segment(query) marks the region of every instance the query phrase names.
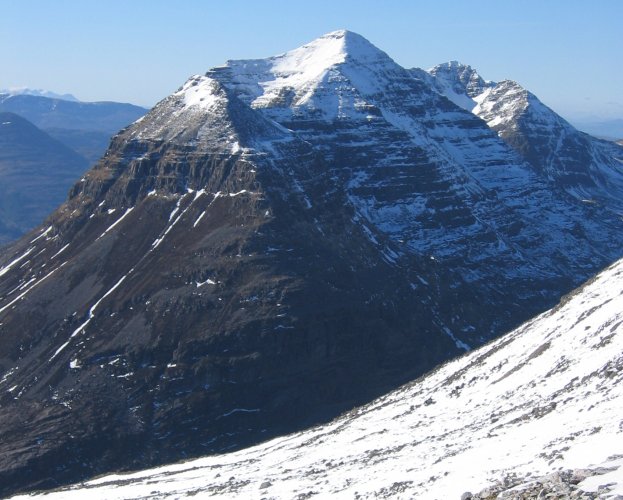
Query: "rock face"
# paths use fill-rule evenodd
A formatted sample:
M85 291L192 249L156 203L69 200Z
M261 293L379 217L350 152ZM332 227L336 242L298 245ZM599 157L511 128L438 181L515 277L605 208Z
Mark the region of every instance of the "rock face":
M521 158L486 123L444 97L427 79L416 77L357 34L336 31L293 51L265 60L233 61L195 77L114 138L106 155L72 190L66 204L52 214L45 225L6 250L0 259L0 479L5 492L54 485L107 471L131 468L236 448L328 418L420 375L436 364L487 341L551 305L575 285L622 254L623 224L606 197L599 205L581 202Z
M592 468L558 471L544 476L534 477L518 477L514 475L509 475L502 480L474 495L468 494L465 500L528 500L538 498L561 500L573 499L584 500L589 500L613 498L621 498L614 490L618 483L610 481L610 474L615 473L620 476L619 467L596 467ZM595 483L599 486L595 488L583 483Z
M63 144L57 141L26 120L12 113L0 112L0 245L6 244L42 223L45 218L66 199L69 188L88 168L87 160Z
M623 428L621 417L623 394L623 261L619 261L548 311L501 338L439 368L429 374L327 424L239 451L131 474L107 476L51 494L47 500L95 499L183 498L196 495L246 499L260 495L271 498L421 498L433 500L462 499L617 499L623 494Z

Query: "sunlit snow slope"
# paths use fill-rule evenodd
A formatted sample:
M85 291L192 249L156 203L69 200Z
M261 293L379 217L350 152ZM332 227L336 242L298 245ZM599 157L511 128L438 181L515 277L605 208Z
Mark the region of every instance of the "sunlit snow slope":
M223 498L301 498L334 496L348 498L369 498L395 496L404 498L459 499L464 491L479 491L507 477L533 478L556 470L602 466L610 468L608 473L583 480L575 487L603 498L614 498L623 492L623 418L623 261L619 261L554 308L492 343L442 367L427 376L325 426L274 440L250 449L128 475L106 476L79 486L45 495L50 498L168 498L216 496Z

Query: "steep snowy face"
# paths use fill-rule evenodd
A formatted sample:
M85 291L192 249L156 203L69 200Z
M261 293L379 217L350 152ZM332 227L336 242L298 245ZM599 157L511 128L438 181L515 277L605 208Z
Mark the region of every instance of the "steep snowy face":
M289 137L288 131L254 111L227 92L219 82L205 76L197 75L192 77L177 91L159 103L145 116L136 121L124 135L125 141L157 141L192 147L196 149L218 151L229 150L236 152L243 147L256 147L264 141L285 139Z
M458 291L465 284L483 283L483 290L500 276L518 280L515 286L522 296L529 297L536 286L544 296L550 295L552 284L541 282L545 276L556 281L561 263L559 248L574 248L573 258L582 270L593 259L591 245L609 248L610 228L606 237L595 233L584 205L571 206L559 199L560 195L481 120L452 102L453 96L471 102L462 106L471 110L473 99L496 84L484 81L472 68L455 62L436 67L433 74L405 70L360 35L340 30L282 55L262 60L229 61L226 66L208 71L208 77L220 82L229 92L272 121L280 123L322 155L326 167L313 173L318 181L344 191L355 217L391 263L416 253L449 262L457 275L454 285ZM460 337L473 330L474 324L456 326ZM541 219L543 227L537 228L530 220ZM443 91L454 88L452 97ZM539 215L542 210L549 214L545 219ZM579 235L592 233L590 240ZM500 269L500 260L509 263Z
M471 66L463 64L457 61L450 61L450 62L438 65L430 69L428 72L440 80L444 80L457 93L464 91L470 97L474 97L482 93L484 89L495 85L495 82L485 81Z
M489 126L493 128L501 124L505 124L511 127L516 126L517 119L527 110L530 105L540 106L541 109L534 110L543 118L546 118L542 105L536 100L535 96L531 94L514 81L506 80L494 86L486 89L480 94L473 96L475 104L471 111L478 116L486 121Z
M445 63L426 72L416 69L411 70L414 77L425 79L439 92L457 104L481 118L511 147L516 151L530 164L540 177L562 189L582 203L596 204L616 213L623 211L623 171L622 167L623 150L608 142L599 140L580 132L544 104L533 94L514 81L507 80L497 83L484 81L471 67L455 63Z
M597 204L617 213L623 212L623 149L612 143L593 138L577 130L565 120L544 104L534 95L515 82L503 81L475 97L476 106L471 111L482 119L529 162L538 173L584 203Z
M312 494L324 497L458 499L469 490L480 498L491 498L506 490L558 494L557 498L581 498L618 498L623 492L623 419L623 261L619 261L557 306L489 345L443 366L419 380L351 412L329 424L237 452L126 475L112 475L54 493L17 498L81 499L86 495L93 499L176 498L194 495L217 495L223 498L250 498L259 494L273 498L301 498ZM556 478L541 477L556 472Z
M487 89L495 86L495 82L485 81L471 66L463 64L457 61L451 61L451 62L440 64L428 70L428 74L432 75L432 82L436 89L455 103L468 111L472 110L475 104L474 98L480 95ZM412 70L417 72L422 70Z
M381 91L386 80L404 71L387 55L358 34L343 30L330 33L296 49L268 59L231 61L224 67L211 70L208 75L223 81L238 94L241 99L255 108L269 108L273 117L283 120L295 117L312 117L328 120L356 115L367 116L363 94Z

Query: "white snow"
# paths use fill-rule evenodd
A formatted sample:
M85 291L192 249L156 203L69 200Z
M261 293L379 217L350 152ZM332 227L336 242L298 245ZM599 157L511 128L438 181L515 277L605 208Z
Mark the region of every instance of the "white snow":
M244 189L237 192L227 194L231 197L235 197L240 195L243 194L247 193L247 191L248 190Z
M126 274L97 301L89 310L88 314L88 318L79 326L74 330L67 341L59 347L49 359L48 361L51 361L70 344L71 340L75 337L80 333L84 331L94 317L96 308L98 307L100 303L116 289L117 289L126 278L127 274ZM133 269L128 272L128 274L134 270Z
M612 468L613 470L602 475L598 475L590 477L581 482L578 486L584 491L596 493L601 492L600 498L610 498L614 500L623 497L623 459L619 459L606 462L601 466L608 468ZM603 491L603 485L610 485L607 493Z
M1 307L0 308L0 313L4 311L10 307L25 296L34 288L39 285L49 277L52 275L66 264L64 261L62 264L43 277L41 278L19 295L8 303Z
M195 221L193 224L193 228L195 228L199 223L204 216L205 216L206 212L205 210L204 210Z
M65 245L60 249L60 250L50 257L50 259L53 259L57 257L61 253L68 248L70 244L69 243Z
M226 98L222 92L218 83L208 77L200 75L195 75L188 80L179 91L174 94L174 95L183 97L183 101L186 106L195 106L204 110L210 110L216 108L226 102Z
M579 486L593 492L601 485L611 483L611 495L620 494L622 483L622 459L610 459L623 450L623 429L620 424L623 400L623 260L609 268L554 310L548 311L509 334L438 369L432 373L330 423L239 451L130 474L110 475L67 489L37 496L68 499L99 499L150 498L156 490L159 498L180 498L189 495L210 496L218 493L219 498L254 498L259 496L288 499L314 491L319 498L376 498L392 490L398 498L458 499L464 491L477 492L511 473L533 477L564 469L610 466L614 471L583 481ZM225 418L236 413L254 412L258 409L235 408L221 415ZM260 492L259 485L271 483Z
M198 288L203 286L207 284L214 285L217 283L211 279L208 278L206 281L202 282L196 282L196 287Z
M122 282L126 279L127 275L123 275L118 281L118 282L103 295L89 310L89 319L92 319L94 317L94 313L96 309L103 300L108 296L116 289L120 286Z
M444 326L442 328L445 333L452 339L457 347L458 348L467 351L471 350L470 346L458 339L448 327Z
M35 247L29 247L31 248L27 249L25 253L16 258L8 264L0 269L0 277L7 273L11 268L21 261L33 251L35 250Z
M287 114L294 109L306 108L314 113L319 112L327 119L335 118L348 119L353 116L367 117L364 100L359 92L373 93L379 90L371 77L373 71L377 78L384 69L393 70L398 67L388 56L358 34L338 29L294 50L267 59L228 61L227 68L231 70L232 79L223 83L228 86L233 84L240 98L255 108L273 111L268 115L274 118L281 113ZM282 106L285 98L288 106Z
M99 239L103 237L104 236L121 222L134 208L135 207L131 207L126 210L126 211L122 216L105 230L98 238ZM109 209L109 213L111 213L110 211Z
M179 221L190 207L196 198L193 200L191 202L174 220L174 218L179 210L182 202L188 193L181 196L176 203L176 205L172 211L169 217L169 223L160 237L153 242L151 251L155 250L162 242L166 236L173 228Z
M41 238L46 236L53 228L53 226L49 226L48 228L43 231L40 235L35 238L30 242L31 244L37 241Z

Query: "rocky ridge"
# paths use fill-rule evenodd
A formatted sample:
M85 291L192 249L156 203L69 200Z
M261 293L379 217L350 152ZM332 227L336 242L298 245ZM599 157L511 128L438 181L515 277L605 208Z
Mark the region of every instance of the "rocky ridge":
M438 91L484 120L499 136L525 159L539 175L584 203L601 205L620 214L623 210L619 194L623 185L623 149L609 141L598 139L579 131L539 100L536 96L513 81L507 80L498 83L485 81L469 66L454 62L435 67L427 73ZM417 76L425 72L415 70Z

